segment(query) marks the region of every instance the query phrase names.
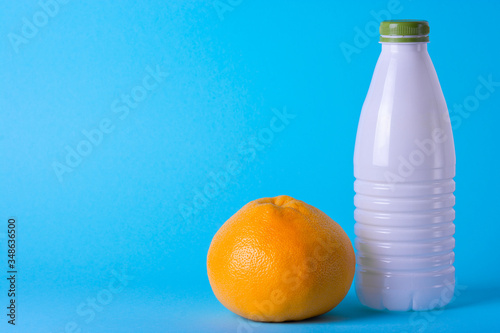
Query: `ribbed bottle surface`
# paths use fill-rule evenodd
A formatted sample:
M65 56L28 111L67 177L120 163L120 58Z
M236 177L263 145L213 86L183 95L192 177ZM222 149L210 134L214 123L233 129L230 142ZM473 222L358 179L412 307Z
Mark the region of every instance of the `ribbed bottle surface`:
M355 226L357 257L357 266L356 287L358 296L363 304L376 309L386 309L398 311L417 310L425 310L443 306L449 302L453 295L455 280L455 270L453 266L455 240L453 236L455 231L454 219L455 183L453 179L444 179L428 181L395 183L380 182L359 179L355 181Z

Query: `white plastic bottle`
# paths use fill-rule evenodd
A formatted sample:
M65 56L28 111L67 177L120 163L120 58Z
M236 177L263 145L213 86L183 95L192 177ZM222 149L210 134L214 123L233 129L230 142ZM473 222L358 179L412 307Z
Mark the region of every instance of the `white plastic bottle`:
M427 51L429 26L427 21L402 20L382 22L380 27L382 48L361 114L357 133L354 157L355 193L355 246L357 251L356 292L362 304L377 309L386 309L395 311L426 310L446 305L453 296L455 283L454 252L454 226L455 155L452 131L446 104L434 67Z

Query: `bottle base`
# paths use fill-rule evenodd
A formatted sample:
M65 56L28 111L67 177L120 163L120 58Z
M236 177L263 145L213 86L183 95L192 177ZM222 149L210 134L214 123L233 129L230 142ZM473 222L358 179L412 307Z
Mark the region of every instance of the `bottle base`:
M356 285L356 291L358 298L362 304L373 309L379 310L400 311L426 311L441 308L448 304L453 299L455 283L447 283L441 286L436 287L411 290L392 289L388 288L384 289Z

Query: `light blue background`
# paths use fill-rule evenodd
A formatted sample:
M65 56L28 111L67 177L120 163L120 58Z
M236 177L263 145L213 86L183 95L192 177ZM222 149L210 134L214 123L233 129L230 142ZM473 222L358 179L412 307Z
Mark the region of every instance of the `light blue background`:
M3 1L0 10L0 203L1 277L6 275L6 219L14 215L18 222L18 325L13 329L6 324L7 283L4 277L0 283L1 331L59 333L74 324L83 332L233 332L394 331L423 332L496 330L500 299L498 252L498 152L500 86L478 105L474 112L459 114L453 108L474 96L480 76L500 81L498 21L500 6L496 1L368 1L224 1L226 11L219 15L212 1L74 1L59 5L59 11L17 48L11 42L12 34L22 35L23 18L43 24L40 4L33 1ZM247 202L261 197L287 194L320 208L337 221L354 241L352 156L358 117L380 49L376 35L363 39L356 34L379 23L370 11L395 18L428 19L431 29L429 49L453 118L457 160L456 270L460 293L446 310L420 314L376 312L360 306L353 289L337 308L323 316L299 323L255 325L229 312L213 296L206 274L206 255L211 239L222 223ZM66 145L74 149L86 138L81 132L95 129L107 118L113 128L81 163L59 181L53 168L54 162L65 163ZM169 74L122 120L124 109L115 114L122 95L139 90L149 68ZM211 174L225 173L228 164L238 163L238 173L190 215L186 207L193 207L196 193L212 182ZM268 129L275 110L284 111L297 116L270 140ZM96 296L107 303L92 315L79 315L77 309ZM126 274L130 279L114 293L109 293L109 284L118 285L115 275ZM349 44L357 51L347 58L340 48ZM267 144L257 143L259 132Z

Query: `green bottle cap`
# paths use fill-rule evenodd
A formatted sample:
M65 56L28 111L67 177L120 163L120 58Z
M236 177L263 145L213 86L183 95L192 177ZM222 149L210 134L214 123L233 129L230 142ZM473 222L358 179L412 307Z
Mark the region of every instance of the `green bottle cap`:
M380 30L380 42L402 43L409 42L428 42L429 40L428 35L430 30L428 22L424 20L389 20L381 22L379 32Z

